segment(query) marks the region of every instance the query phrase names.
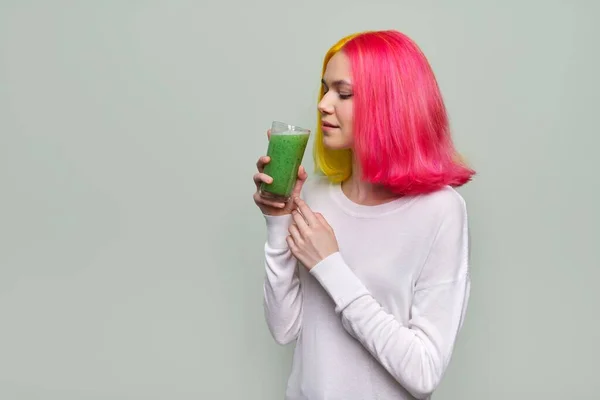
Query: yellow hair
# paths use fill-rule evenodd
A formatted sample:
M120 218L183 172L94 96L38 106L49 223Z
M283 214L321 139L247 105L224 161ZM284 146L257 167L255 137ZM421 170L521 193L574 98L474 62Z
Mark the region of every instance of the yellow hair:
M317 122L316 135L314 143L313 154L316 171L324 174L334 183L339 183L349 178L352 173L352 153L350 149L336 150L327 149L323 144L323 134L321 126L321 116L319 111ZM346 43L361 33L356 33L345 37L340 40L328 50L324 59L322 71L322 77L324 76L327 65L330 59L343 48ZM321 86L319 97L319 101L324 97L324 90Z

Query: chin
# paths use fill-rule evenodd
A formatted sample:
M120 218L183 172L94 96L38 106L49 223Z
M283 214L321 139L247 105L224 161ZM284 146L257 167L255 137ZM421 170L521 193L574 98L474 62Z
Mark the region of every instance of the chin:
M324 147L330 150L342 150L351 148L351 145L344 140L342 140L343 138L338 137L334 136L330 136L324 133L323 138L323 143Z

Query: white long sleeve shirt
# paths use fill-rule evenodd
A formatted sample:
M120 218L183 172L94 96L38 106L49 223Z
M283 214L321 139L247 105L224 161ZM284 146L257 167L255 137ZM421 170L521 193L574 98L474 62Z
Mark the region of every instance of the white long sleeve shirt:
M278 343L286 344L296 340L292 368L286 391L286 400L369 400L428 399L440 382L450 360L455 340L463 322L470 289L468 262L468 232L466 206L462 197L450 187L428 195L408 196L381 205L367 206L356 204L347 198L339 186L318 178L306 183L302 196L312 210L322 214L334 230L340 250L323 260L309 271L294 258L286 243L291 216L266 216L267 236L265 247L266 274L264 284L264 303L266 320L271 333Z

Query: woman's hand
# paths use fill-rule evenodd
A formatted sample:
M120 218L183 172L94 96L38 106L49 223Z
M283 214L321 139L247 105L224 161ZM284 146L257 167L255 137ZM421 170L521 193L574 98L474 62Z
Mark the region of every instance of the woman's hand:
M302 187L308 176L303 166L300 166L297 179L291 195L290 201L286 203L267 200L260 195L260 187L263 182L268 184L272 183L273 179L264 173L264 166L270 162L270 159L267 155L259 158L256 165L258 172L253 176L253 180L256 186L256 191L253 196L255 202L263 214L277 216L289 214L297 207L291 199L300 195ZM270 129L266 132L270 140Z
M293 201L298 208L292 212L293 218L293 222L288 229L290 234L287 238L288 246L293 254L309 271L325 258L339 250L337 240L333 230L323 216L319 213L314 213L303 200L296 196Z

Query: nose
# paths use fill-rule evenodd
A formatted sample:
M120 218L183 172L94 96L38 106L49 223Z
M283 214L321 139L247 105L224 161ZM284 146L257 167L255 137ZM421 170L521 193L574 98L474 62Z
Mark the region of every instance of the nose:
M330 92L326 93L318 104L318 110L321 114L330 115L333 113L333 104L330 99L330 95L329 97Z

